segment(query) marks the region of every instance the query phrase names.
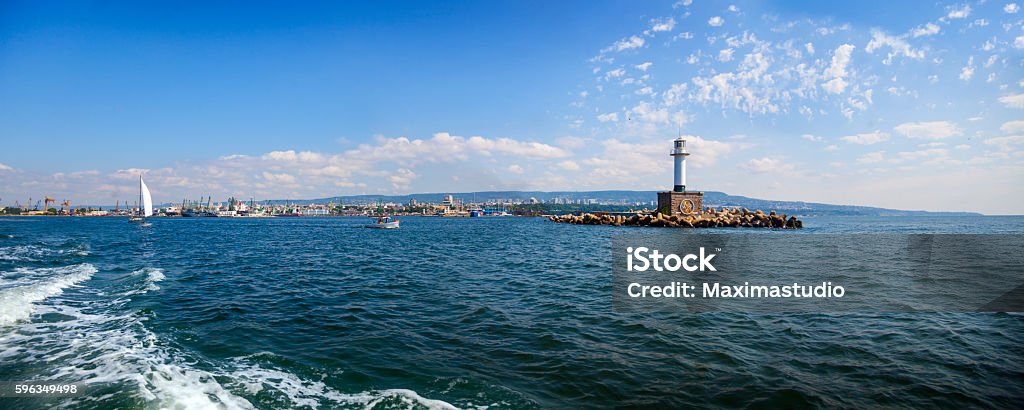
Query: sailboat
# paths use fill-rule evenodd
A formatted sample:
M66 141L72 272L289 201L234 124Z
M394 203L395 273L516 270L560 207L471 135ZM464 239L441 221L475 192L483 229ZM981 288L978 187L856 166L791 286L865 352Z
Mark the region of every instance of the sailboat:
M140 175L140 186L139 203L140 205L136 213L129 218L129 222L136 222L145 224L145 218L153 215L152 202L150 191L145 183L141 174Z

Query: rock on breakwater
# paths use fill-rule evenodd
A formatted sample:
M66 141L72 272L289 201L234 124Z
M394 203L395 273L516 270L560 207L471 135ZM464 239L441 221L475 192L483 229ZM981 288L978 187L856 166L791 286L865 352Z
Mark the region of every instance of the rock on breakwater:
M709 208L700 213L691 215L668 215L660 213L640 213L629 215L595 214L588 213L580 215L552 215L548 219L554 222L587 225L642 226L684 228L706 228L723 227L803 229L803 222L794 216L788 217L784 214L778 215L774 210L766 214L762 210L752 211L746 208L728 208L724 207L719 210Z

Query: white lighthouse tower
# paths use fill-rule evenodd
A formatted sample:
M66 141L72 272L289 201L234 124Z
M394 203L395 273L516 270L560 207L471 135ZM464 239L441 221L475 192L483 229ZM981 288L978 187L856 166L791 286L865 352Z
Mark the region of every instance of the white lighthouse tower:
M685 192L686 180L686 157L690 155L686 149L686 141L681 137L674 140L674 147L670 154L674 159L674 185L673 192Z
M686 191L686 159L690 154L686 148L686 140L682 137L677 137L673 143L673 148L670 154L674 160L674 185L671 191L658 192L658 212L671 215L676 214L690 215L702 212L703 200L703 192L691 191Z

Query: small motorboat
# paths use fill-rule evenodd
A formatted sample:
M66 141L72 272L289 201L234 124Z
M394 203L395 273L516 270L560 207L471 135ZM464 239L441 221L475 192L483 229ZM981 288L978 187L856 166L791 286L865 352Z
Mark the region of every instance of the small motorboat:
M395 229L399 228L400 221L393 219L388 216L377 217L375 224L364 225L367 228L390 229Z

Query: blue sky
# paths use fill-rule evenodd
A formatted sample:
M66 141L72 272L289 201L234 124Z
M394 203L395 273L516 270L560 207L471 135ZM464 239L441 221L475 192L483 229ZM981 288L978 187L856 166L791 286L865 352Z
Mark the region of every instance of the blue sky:
M81 203L108 203L133 196L132 176L144 171L158 203L203 195L267 198L318 197L341 194L523 189L538 190L665 189L671 184L670 142L679 132L691 139L690 187L773 199L802 200L915 209L1024 213L1024 59L1024 13L1014 1L826 4L822 2L478 2L306 3L298 7L277 3L154 3L82 2L55 4L0 2L0 201L5 204L48 195Z

